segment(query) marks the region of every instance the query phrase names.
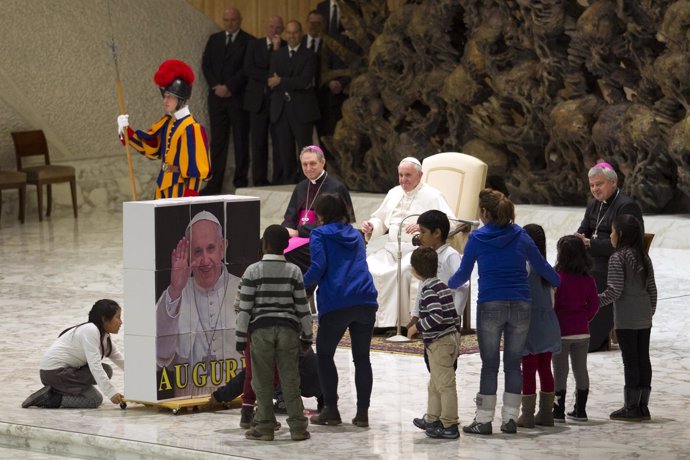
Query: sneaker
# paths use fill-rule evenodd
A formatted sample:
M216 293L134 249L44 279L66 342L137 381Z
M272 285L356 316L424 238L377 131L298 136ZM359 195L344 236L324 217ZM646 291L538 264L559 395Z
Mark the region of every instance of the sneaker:
M502 432L510 434L514 434L517 433L517 425L514 419L509 419L508 422L502 423L501 427L500 428Z
M31 394L27 399L22 402L22 408L27 408L33 406L41 407L45 407L46 403L50 400L52 392L51 386L44 386L44 387Z
M264 434L260 432L253 428L253 429L246 431L245 434L246 439L250 440L263 441L273 441L274 437L273 432Z
M476 434L488 435L492 434L492 426L491 422L487 422L483 423L474 420L470 425L463 427L463 432L467 433Z
M341 424L342 422L339 412L337 407L328 406L324 406L324 407L319 414L310 417L310 423L317 425L328 425L332 426Z
M294 441L301 441L306 440L310 438L310 434L307 430L303 432L299 433L291 433L291 439Z
M424 416L421 418L414 418L413 421L414 426L422 430L427 430L428 428L437 426L441 425L440 419L432 422L427 422Z
M567 413L567 417L570 419L577 421L586 422L589 420L585 411L577 411L579 410L575 409L572 411Z
M454 424L448 427L444 427L440 423L437 425L430 424L426 430L426 435L431 438L442 439L455 439L459 437L458 425Z
M254 406L243 405L241 409L241 414L240 427L246 429L251 428L254 417Z

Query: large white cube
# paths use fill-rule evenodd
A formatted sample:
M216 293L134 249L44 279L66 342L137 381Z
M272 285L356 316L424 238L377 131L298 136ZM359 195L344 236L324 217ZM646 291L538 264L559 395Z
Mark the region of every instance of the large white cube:
M235 351L235 315L234 302L240 278L247 266L259 260L259 198L224 194L220 196L129 202L125 203L123 216L124 308L126 323L124 340L126 357L125 376L125 394L128 399L152 402L173 398L185 398L207 395L230 380L243 366L242 356Z

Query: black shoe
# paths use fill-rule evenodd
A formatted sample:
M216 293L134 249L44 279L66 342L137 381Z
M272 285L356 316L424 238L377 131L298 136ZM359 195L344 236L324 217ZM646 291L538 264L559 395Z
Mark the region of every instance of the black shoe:
M609 418L613 420L630 421L643 421L643 414L640 409L639 403L641 394L640 388L633 388L625 387L624 392L624 396L625 402L624 406L620 409L611 413Z
M649 398L651 390L651 387L641 387L640 389L641 393L639 405L643 420L651 420L651 417L648 405L649 403Z
M273 406L274 413L279 414L287 414L287 410L285 402L283 399L277 399Z
M588 419L586 411L586 406L588 398L589 389L583 390L578 389L575 394L576 400L573 411L567 413L568 418L578 421L586 422Z
M240 428L247 429L251 428L252 423L254 416L254 406L243 405L241 409L241 413Z
M510 434L514 434L517 433L517 425L514 419L509 419L509 421L505 423L502 424L500 428L502 432Z
M426 430L426 435L429 437L439 439L455 439L459 437L458 425L454 424L448 427L444 427L440 424L436 426L429 426Z
M562 390L555 393L555 398L553 408L553 414L554 422L559 423L565 423L565 401L566 391Z
M414 418L413 421L414 426L422 430L427 430L428 428L437 426L441 425L440 419L432 422L427 422L424 416L421 418Z
M22 404L22 408L27 408L32 406L41 407L51 407L49 404L53 398L54 393L50 386L45 386L37 391L31 394Z
M480 423L475 420L470 425L463 427L463 432L468 433L474 434L491 435L492 433L492 426L491 422Z
M310 416L310 423L317 425L328 425L332 426L341 424L342 422L339 412L337 407L331 406L324 406L320 413L316 415Z
M355 416L352 420L352 424L359 427L364 428L369 427L368 418L368 408L358 408Z

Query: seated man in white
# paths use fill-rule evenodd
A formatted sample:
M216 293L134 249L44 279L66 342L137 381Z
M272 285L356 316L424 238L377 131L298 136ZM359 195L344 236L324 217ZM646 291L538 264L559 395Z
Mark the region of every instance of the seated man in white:
M234 303L240 279L228 272L223 261L227 245L220 222L213 214L207 211L201 211L194 216L188 226L184 236L172 252L171 259L171 278L169 287L162 293L157 303L157 363L159 368L171 368L176 365L187 371L182 380L183 388L178 387L176 379L171 377L170 382L174 389L175 396L191 396L207 394L228 382L241 365L240 356L235 350L234 330L236 321ZM225 360L234 360L238 367L228 366Z
M401 234L402 264L401 290L405 295L400 296L397 281L397 271L398 233L402 220L407 216L420 214L431 209L436 209L446 214L450 220L456 218L442 193L430 185L420 182L423 174L420 161L412 157L405 157L398 166L399 185L389 191L380 207L374 212L369 220L362 223L361 230L369 239L367 250L367 260L378 294L379 308L377 312L376 327L393 327L397 325L398 315L402 313L401 324L407 324L410 318L410 293L411 277L409 272L411 252L414 248L411 242L413 234L417 232L419 227L416 223L416 217L411 217L404 222Z

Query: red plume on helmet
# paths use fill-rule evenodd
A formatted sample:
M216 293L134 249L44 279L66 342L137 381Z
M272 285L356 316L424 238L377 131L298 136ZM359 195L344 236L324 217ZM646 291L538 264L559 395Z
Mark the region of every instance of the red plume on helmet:
M195 79L193 71L189 65L179 60L166 60L160 66L154 76L154 81L160 88L162 94L168 92L173 94L183 100L187 100L191 95L191 88Z
M162 63L154 76L154 82L161 87L165 87L171 84L175 78L179 78L184 81L187 85L192 86L195 79L194 74L190 66L183 62L178 60L167 60Z

